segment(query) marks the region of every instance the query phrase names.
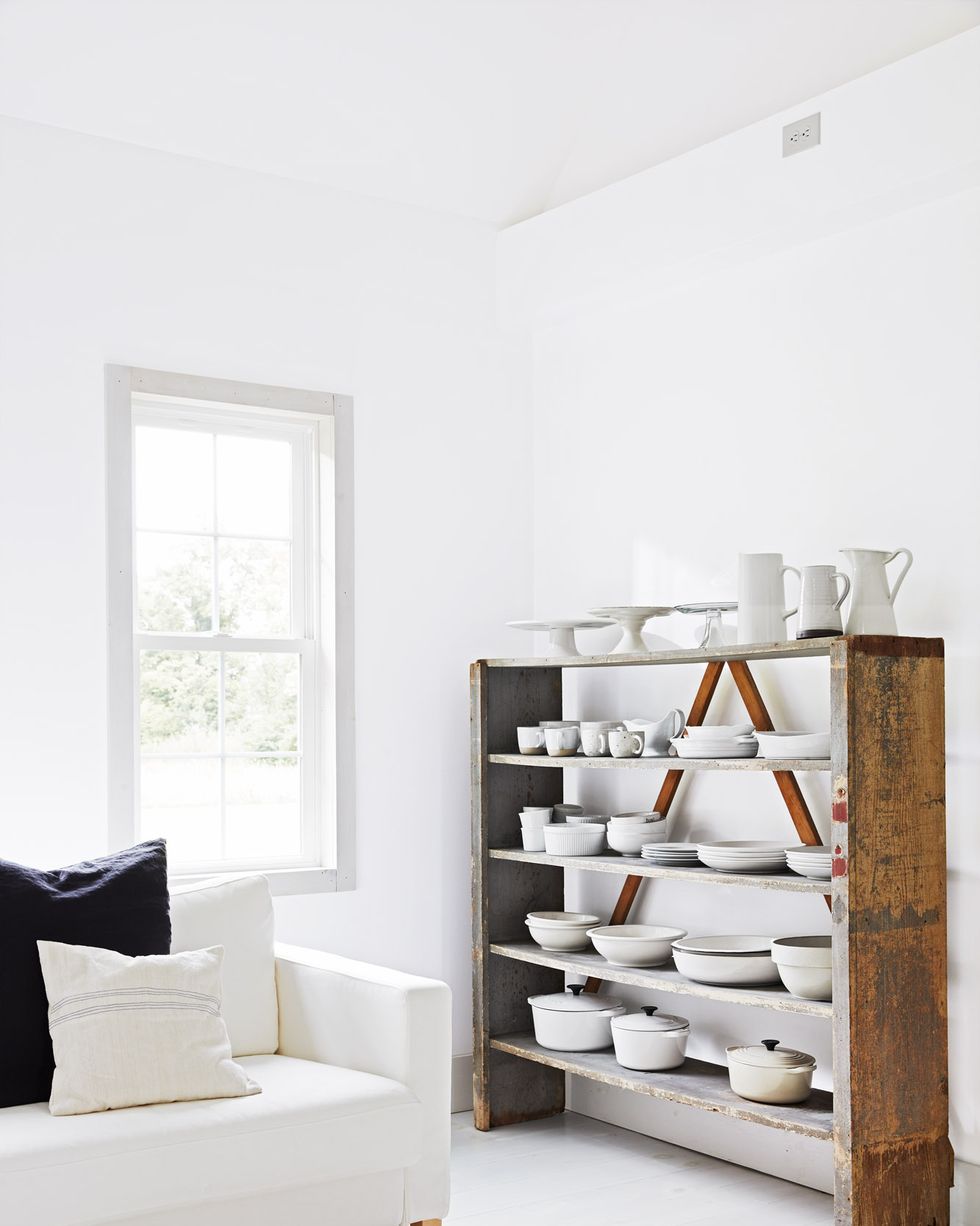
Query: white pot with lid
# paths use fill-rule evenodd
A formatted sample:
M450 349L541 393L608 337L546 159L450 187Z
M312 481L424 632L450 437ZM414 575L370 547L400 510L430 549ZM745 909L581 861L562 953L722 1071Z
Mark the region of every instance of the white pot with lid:
M688 1020L679 1016L659 1013L656 1006L642 1006L641 1012L614 1018L611 1023L616 1059L623 1067L640 1071L655 1071L676 1068L684 1062L690 1030Z
M595 1051L607 1048L612 1044L611 1020L625 1014L625 1007L619 999L583 993L584 984L573 984L564 992L532 996L527 999L531 1007L536 1041L543 1047L559 1051Z
M771 1104L790 1104L802 1102L810 1096L816 1061L813 1056L793 1049L780 1047L778 1040L767 1039L758 1044L728 1046L727 1054L731 1088L736 1094L748 1100Z

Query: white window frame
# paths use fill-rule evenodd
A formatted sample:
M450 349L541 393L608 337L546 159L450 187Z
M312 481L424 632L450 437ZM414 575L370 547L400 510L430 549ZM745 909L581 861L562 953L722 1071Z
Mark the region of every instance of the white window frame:
M303 781L307 797L312 783L319 797L320 864L292 869L257 864L277 894L354 889L355 843L354 794L353 576L353 403L347 396L112 365L106 365L107 646L108 656L108 835L111 849L128 846L138 838L138 650L188 646L189 641L201 641L218 650L222 647L221 635L146 635L136 629L133 618L135 573L134 543L133 446L135 424L155 415L175 426L194 428L195 408L201 425L229 406L241 406L255 413L257 425L293 435L322 418L333 418L331 457L298 476L304 481L318 480L322 520L334 524L334 603L321 605L316 709L306 707L303 726L315 728L315 751L309 762L317 777ZM302 577L294 576L294 597L301 597L307 620L311 614L310 588L320 580L316 542L302 541L297 548L310 560ZM221 868L181 876L181 880L242 873ZM307 649L296 640L283 638L275 649L296 653ZM248 650L248 638L229 638L229 650ZM305 805L304 824L314 818Z

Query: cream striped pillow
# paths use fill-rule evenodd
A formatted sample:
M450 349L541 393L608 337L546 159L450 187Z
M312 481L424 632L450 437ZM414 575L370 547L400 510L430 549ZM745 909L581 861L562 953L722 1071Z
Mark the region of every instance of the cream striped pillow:
M48 1017L56 1065L49 1104L52 1115L69 1115L154 1103L230 1097L259 1093L260 1089L232 1059L228 1033L221 1015L222 946L170 955L131 957L99 948L38 940L37 945L49 1004Z

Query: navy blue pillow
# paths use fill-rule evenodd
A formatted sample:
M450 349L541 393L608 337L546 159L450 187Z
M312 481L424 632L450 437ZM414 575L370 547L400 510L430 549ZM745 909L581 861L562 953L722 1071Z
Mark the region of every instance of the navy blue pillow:
M0 1012L0 1108L49 1099L54 1063L47 1019L48 1004L36 945L38 939L105 948L130 956L170 953L171 933L165 840L149 841L113 855L46 872L0 860L0 981L3 985L4 1005Z

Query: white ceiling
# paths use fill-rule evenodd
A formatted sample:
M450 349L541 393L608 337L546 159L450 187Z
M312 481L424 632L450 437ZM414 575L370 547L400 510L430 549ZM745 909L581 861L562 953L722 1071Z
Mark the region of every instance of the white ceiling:
M504 225L586 194L980 23L980 0L0 0L0 113L229 164L290 176Z

